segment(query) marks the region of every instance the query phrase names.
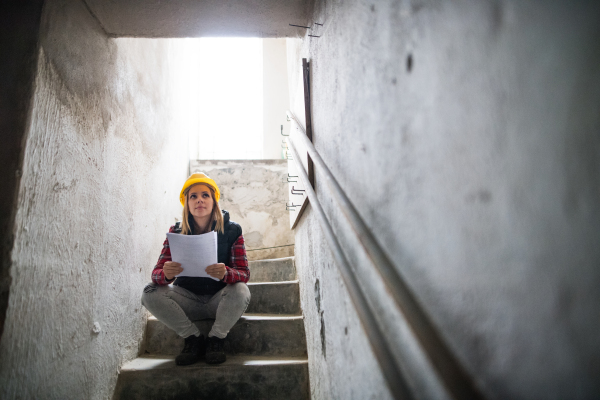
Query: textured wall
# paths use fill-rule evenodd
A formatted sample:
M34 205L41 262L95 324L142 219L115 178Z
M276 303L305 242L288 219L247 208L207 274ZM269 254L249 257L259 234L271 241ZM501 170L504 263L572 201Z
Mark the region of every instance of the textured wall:
M316 147L360 213L456 353L490 398L597 398L600 394L600 341L597 330L600 319L600 107L600 8L592 2L449 1L445 2L355 1L348 3L317 2L312 20L325 24L312 33L322 37L288 42L292 109L303 118L300 59L308 56L312 64L313 127ZM296 231L296 253L307 332L313 398L388 398L381 378L310 208ZM419 398L443 397L427 363L414 350L411 335L388 308L386 296L373 296L372 301L394 344ZM356 243L350 236L317 171L317 191L365 287L381 288Z
M0 3L0 55L4 62L0 63L0 141L2 145L0 149L0 174L3 184L3 189L0 193L0 339L3 331L11 281L10 274L10 253L12 249L14 237L12 227L14 223L15 211L14 207L21 175L22 151L23 140L28 122L31 100L33 91L37 59L37 43L43 4L42 0L24 2L17 0L11 0Z
M179 186L171 183L187 173L186 136L177 122L177 110L173 92L180 84L173 78L178 47L171 42L125 39L110 39L91 15L83 2L75 0L56 0L46 2L40 33L39 57L30 123L27 134L15 225L15 238L10 271L12 282L5 329L0 345L0 398L101 399L111 398L120 363L136 357L147 315L140 305L140 294L158 257L164 234L180 205L170 200L178 195Z
M303 33L303 29L290 26L290 24L302 25L306 18L306 0L204 0L200 1L192 0L165 1L157 0L121 0L117 1L95 0L85 0L108 34L119 36L150 37L213 37L220 36L243 37L296 37Z
M191 173L204 172L218 183L222 196L219 203L221 208L229 211L231 219L242 226L248 256L250 260L286 257L294 254L294 234L289 228L288 215L285 208L287 183L283 183L287 174L287 162L283 160L191 160L190 165Z

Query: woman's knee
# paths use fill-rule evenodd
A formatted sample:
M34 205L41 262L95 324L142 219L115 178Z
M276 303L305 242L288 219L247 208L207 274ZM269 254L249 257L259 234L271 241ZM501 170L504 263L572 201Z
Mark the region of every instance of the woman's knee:
M154 283L150 283L145 286L142 295L141 299L142 305L144 305L147 309L153 305L156 304L164 299L163 293L167 286L162 286Z
M236 283L227 285L227 291L226 296L234 297L247 304L249 303L251 296L250 291L248 287L245 283L241 282Z

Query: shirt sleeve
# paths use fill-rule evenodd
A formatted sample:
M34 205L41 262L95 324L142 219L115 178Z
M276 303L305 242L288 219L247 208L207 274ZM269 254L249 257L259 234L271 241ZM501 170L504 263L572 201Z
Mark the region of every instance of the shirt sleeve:
M250 277L250 271L248 267L248 262L245 248L243 235L240 235L233 245L232 244L231 253L230 266L226 266L227 271L223 279L224 283L230 284L238 282L242 282L247 283Z
M164 263L168 261L172 261L168 239L167 237L163 244L163 248L160 255L157 263L154 268L152 272L152 282L153 282L159 285L166 285L174 281L175 277L171 280L166 279L163 269ZM173 225L169 230L169 233L173 233L175 228Z

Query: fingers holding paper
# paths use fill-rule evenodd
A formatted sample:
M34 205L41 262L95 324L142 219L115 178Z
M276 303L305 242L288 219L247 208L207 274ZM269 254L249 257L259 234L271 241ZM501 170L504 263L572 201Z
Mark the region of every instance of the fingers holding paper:
M225 264L221 263L216 263L218 264L214 264L210 265L205 269L206 273L212 277L222 280L225 275L227 270Z
M171 280L177 275L181 273L183 270L180 263L169 261L168 261L164 263L163 268L164 274L166 279Z

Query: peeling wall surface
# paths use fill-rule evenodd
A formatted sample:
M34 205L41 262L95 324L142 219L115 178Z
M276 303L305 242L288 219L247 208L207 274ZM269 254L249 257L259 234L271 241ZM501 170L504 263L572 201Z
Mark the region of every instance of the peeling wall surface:
M27 131L10 272L12 280L5 330L0 343L0 399L106 399L111 397L120 364L137 356L146 317L140 303L141 292L159 255L165 231L181 207L176 200L187 171L186 133L177 121L178 109L174 96L175 89L184 84L174 79L177 45L165 40L110 39L81 0L55 0L46 2L40 32L39 57L30 125Z
M319 22L310 33L319 37L287 41L291 108L303 120L301 57L311 61L313 136L317 150L448 343L488 398L505 399L587 399L600 397L600 339L600 267L600 7L594 2L488 2L466 1L428 2L388 1L316 2L310 23ZM311 391L314 399L378 399L391 398L310 205L296 229L296 256L308 342ZM398 312L392 307L381 282L351 234L317 167L316 188L324 208L389 338L417 398L443 398L447 396Z
M249 260L276 258L292 256L294 252L294 234L289 227L289 217L285 205L287 198L287 184L285 180L287 176L287 160L191 160L190 165L190 173L203 172L216 181L221 193L220 208L229 211L232 220L240 224L242 228Z

